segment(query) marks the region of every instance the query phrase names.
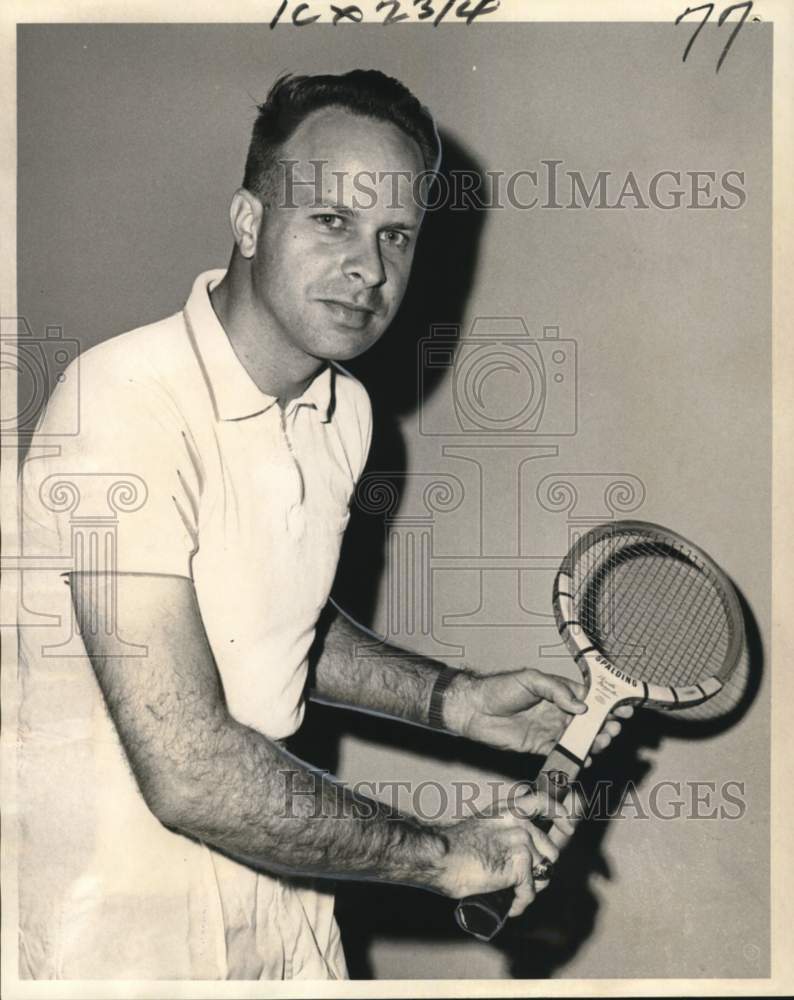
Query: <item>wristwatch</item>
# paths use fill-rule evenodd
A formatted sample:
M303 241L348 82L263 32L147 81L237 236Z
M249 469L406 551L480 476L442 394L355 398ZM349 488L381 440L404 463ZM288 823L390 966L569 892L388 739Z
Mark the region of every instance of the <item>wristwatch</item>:
M428 714L428 723L431 728L441 730L445 728L443 723L442 712L444 697L446 690L452 681L459 673L459 669L445 666L439 673L434 683L430 699Z

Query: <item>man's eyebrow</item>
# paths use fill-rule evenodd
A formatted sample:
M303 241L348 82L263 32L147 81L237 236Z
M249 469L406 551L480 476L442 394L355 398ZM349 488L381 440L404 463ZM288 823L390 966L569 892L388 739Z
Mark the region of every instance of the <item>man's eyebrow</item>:
M419 227L417 223L405 221L395 221L384 224L382 228L386 229L403 230L412 232L417 230Z
M328 209L343 215L351 217L355 216L359 213L348 206L329 200L321 200L313 203L310 206L312 210L323 209Z
M343 204L327 199L323 199L312 203L309 207L313 211L326 209L351 218L360 216L360 211ZM416 231L419 227L418 223L405 220L397 220L386 223L380 228L410 231Z

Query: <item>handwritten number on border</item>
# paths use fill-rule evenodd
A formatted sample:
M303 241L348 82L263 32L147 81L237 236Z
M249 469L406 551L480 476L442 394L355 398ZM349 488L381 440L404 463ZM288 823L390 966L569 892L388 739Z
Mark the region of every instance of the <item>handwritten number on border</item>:
M387 26L408 19L409 14L405 13L398 14L400 7L400 0L382 0L377 4L376 11L378 14L384 9L388 11L385 19L383 23Z
M413 9L415 19L419 22L431 20L436 27L455 9L455 16L470 25L484 16L495 13L501 7L501 0L433 0L379 0L375 7L375 12L383 17L382 23L387 26L406 21L411 15L402 8ZM322 16L313 12L311 0L296 3L289 15L290 0L282 0L270 22L270 29L275 28L286 14L294 26L301 27L317 22ZM347 23L361 23L364 18L364 10L360 4L337 5L331 2L328 6L332 24Z
M718 26L722 26L730 14L735 10L743 9L742 15L727 40L716 66L716 72L719 72L723 62L735 39L751 11L753 4L752 0L743 0L743 2L735 3L725 8L718 17ZM677 25L690 15L705 11L705 15L697 26L684 50L682 61L686 61L688 55L698 35L713 12L715 4L710 2L694 7L689 7L676 18L675 24Z
M363 11L356 5L349 5L341 8L331 3L330 8L334 15L333 20L334 26L344 19L349 20L354 23L360 23L363 19Z

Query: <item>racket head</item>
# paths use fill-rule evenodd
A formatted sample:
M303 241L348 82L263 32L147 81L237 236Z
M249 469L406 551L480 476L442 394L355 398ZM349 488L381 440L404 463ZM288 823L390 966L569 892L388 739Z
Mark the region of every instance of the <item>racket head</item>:
M743 615L736 591L727 576L707 553L677 533L660 525L641 521L619 521L597 526L578 538L562 562L554 583L553 604L558 629L584 674L588 656L604 657L614 672L640 682L642 694L639 700L660 708L690 708L718 694L736 668L744 645Z

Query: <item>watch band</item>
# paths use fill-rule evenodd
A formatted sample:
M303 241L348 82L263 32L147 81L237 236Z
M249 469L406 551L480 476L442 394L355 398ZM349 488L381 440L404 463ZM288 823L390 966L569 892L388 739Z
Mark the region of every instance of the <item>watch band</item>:
M445 666L439 673L434 683L430 699L428 714L428 723L431 728L441 730L445 728L443 723L442 714L443 701L446 689L459 672L456 668Z

